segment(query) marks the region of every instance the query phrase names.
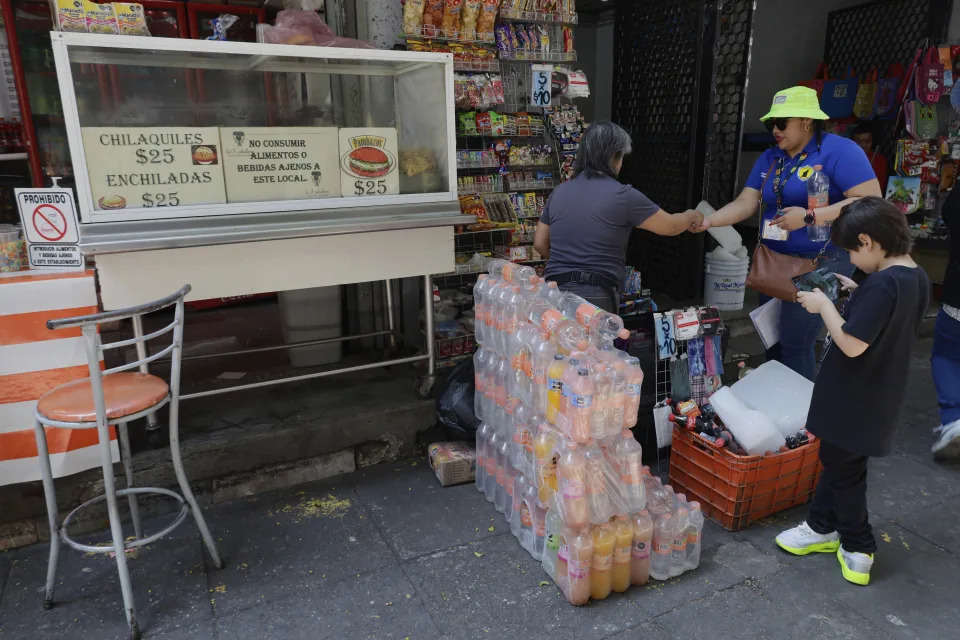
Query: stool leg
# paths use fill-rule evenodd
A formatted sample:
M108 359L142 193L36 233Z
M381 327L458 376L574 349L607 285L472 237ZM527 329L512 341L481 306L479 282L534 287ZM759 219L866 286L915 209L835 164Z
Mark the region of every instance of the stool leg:
M126 479L126 487L130 488L134 487L134 480L131 453L128 430L126 422L117 423L117 427L121 449L121 455L124 467ZM136 494L128 494L127 497L135 532L136 539L142 539L143 535L142 526Z
M48 567L45 590L44 608L49 609L54 605L54 591L59 552L61 542L59 534L59 514L56 500L55 487L50 462L45 431L44 427L39 421L35 421L35 433L40 467L50 531L50 549L48 561Z
M178 412L178 402L172 402L170 406L169 425L169 433L171 457L176 476L183 496L189 505L206 546L217 569L223 569L223 563L207 525L187 479L183 466L179 443Z
M104 483L111 533L120 582L126 617L131 631L131 637L135 640L140 637L139 625L137 620L125 549L125 543L121 523L115 484L109 434L109 427L104 424L98 426L99 439Z

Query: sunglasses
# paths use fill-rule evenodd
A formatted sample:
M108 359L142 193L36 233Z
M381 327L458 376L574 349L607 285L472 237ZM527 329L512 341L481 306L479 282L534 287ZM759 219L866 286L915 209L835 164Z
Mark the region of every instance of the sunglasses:
M791 118L787 117L783 118L775 118L765 121L765 126L768 132L772 133L775 128L781 132L786 129Z

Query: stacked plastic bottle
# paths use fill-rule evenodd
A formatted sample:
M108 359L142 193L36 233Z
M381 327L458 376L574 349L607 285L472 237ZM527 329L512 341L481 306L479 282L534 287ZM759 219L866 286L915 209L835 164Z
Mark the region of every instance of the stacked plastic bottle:
M554 283L541 282L531 268L493 258L475 286L476 334L480 346L474 356L476 375L475 411L482 422L477 432L477 487L509 522L513 535L541 564L572 604L579 605L647 582L649 578L664 580L698 567L703 520L699 504L676 495L642 465L642 449L629 430L637 422L643 373L638 360L613 347L614 338L630 336L619 317L604 311L575 295L559 291Z

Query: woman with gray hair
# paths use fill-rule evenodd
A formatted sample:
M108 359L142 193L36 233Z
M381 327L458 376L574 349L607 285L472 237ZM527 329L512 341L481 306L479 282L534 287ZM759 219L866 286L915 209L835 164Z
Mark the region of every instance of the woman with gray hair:
M608 312L616 313L619 305L619 292L625 276L626 253L630 232L634 228L641 228L663 236L677 235L702 223L703 215L692 210L677 214L669 214L636 189L617 180L625 156L632 151L630 136L622 127L609 122L599 122L589 127L582 137L576 161L574 178L556 188L548 200L536 230L534 246L547 260L545 275L547 280L556 282L561 290L573 292Z

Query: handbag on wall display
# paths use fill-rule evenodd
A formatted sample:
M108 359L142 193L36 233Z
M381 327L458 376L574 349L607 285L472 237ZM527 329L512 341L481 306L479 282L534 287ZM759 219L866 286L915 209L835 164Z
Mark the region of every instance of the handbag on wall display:
M889 67L885 76L877 81L874 109L876 118L894 118L897 112L898 98L898 94L904 73L903 66L898 62L893 64Z
M841 79L834 79L825 81L823 87L823 93L820 99L821 109L831 118L844 118L850 116L853 112L858 90L858 80L852 67L848 67L846 77Z
M872 67L858 87L853 111L855 116L863 120L873 119L875 115L875 101L878 84L878 71L876 67Z
M917 99L928 105L936 104L940 99L943 88L943 66L940 61L938 48L932 46L924 54L919 64L915 78L915 90Z
M760 191L760 203L761 221L758 231L758 242L746 281L746 286L755 290L762 294L790 302L796 302L797 289L791 278L813 271L820 257L812 259L799 258L778 253L770 249L762 244L762 223L763 205L762 194L766 183L773 171L776 161L770 165Z
M828 65L822 61L818 66L813 79L806 81L800 83L800 86L804 86L815 90L819 100L821 97L823 92L824 84L828 79Z
M922 140L928 140L937 138L939 131L937 109L936 105L928 105L918 102L914 102L914 112L916 124L916 136Z

